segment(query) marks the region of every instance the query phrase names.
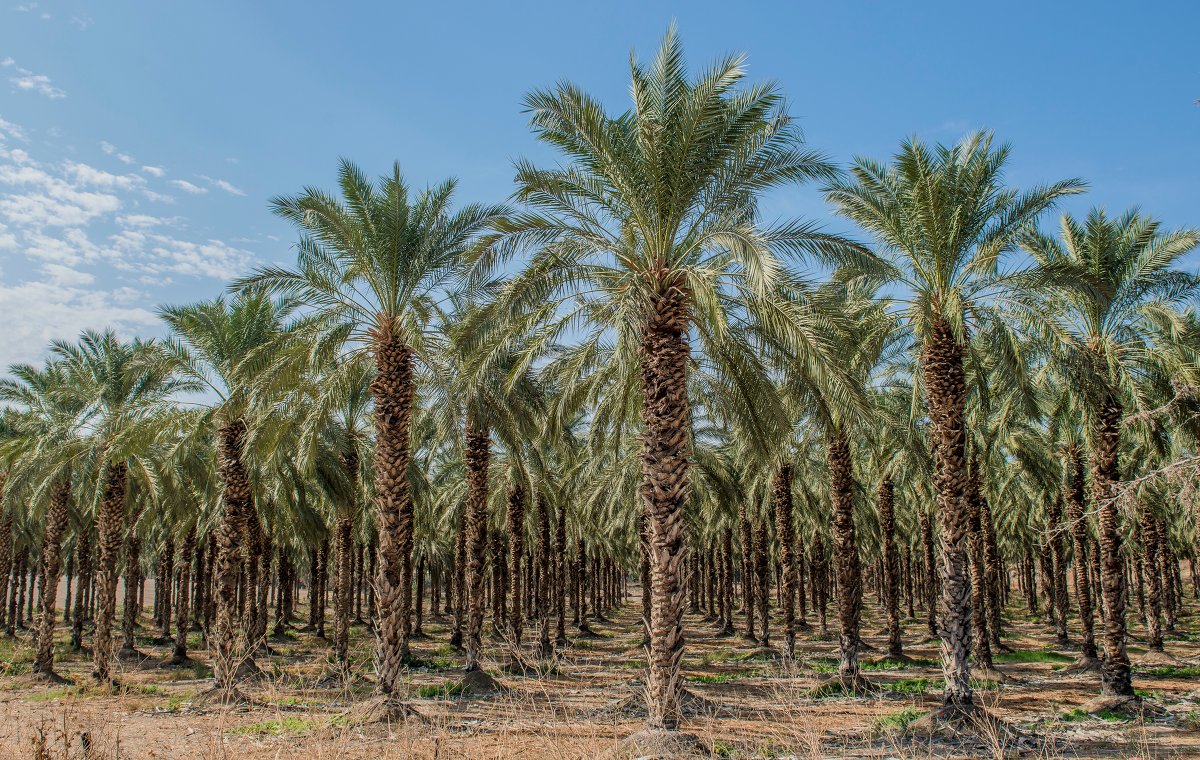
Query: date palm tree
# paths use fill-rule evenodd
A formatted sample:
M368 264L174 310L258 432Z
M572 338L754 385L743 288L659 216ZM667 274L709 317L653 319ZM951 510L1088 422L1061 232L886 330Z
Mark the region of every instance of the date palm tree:
M1180 259L1200 244L1200 229L1164 230L1159 222L1132 209L1114 218L1095 208L1083 220L1067 215L1062 216L1060 238L1032 232L1025 237L1023 247L1038 263L1038 282L1051 318L1037 322L1052 357L1082 395L1090 429L1092 503L1098 514L1104 619L1103 642L1105 651L1101 695L1115 702L1136 702L1127 648L1126 597L1120 521L1121 473L1118 457L1122 428L1127 414L1143 411L1147 403L1142 385L1147 375L1158 369L1154 353L1171 340L1169 327L1182 319L1175 309L1200 293L1200 277L1177 269Z
M1007 146L993 147L991 134L976 132L954 146L929 146L914 137L904 141L890 164L866 158L855 158L849 178L830 183L825 194L839 212L870 232L891 260L877 261L871 274L898 289L903 327L915 334L935 459L935 481L943 554L941 652L946 681L942 709L934 719L959 717L976 711L970 681L971 621L970 581L967 575L966 544L971 520L965 500L968 476L965 422L967 387L964 364L973 329L992 327L999 319L996 296L1010 281L999 269L999 259L1018 245L1020 233L1061 197L1083 190L1083 182L1070 180L1021 192L1004 185L1004 171L1011 149Z
M88 494L96 517L98 546L97 605L93 651L93 678L102 685L111 682L111 664L114 651L112 635L121 546L134 528L127 516L131 478L142 493L152 495L158 490L157 465L163 452L158 433L166 426L166 418L173 414L172 399L175 393L197 389L193 383L174 374L170 362L164 361L158 344L142 340L124 341L112 330L84 332L76 343L57 342L51 347L70 377L63 389L81 408L80 422L98 470L93 479L99 485ZM125 615L132 621L130 598L128 594Z
M295 196L278 196L272 203L275 212L301 230L296 269L269 267L234 283L234 288L262 288L286 294L314 310L313 329L321 334L330 351L352 353L367 350L373 358L375 372L370 387L374 403L374 506L379 529L378 570L375 585L379 613L376 664L381 710L400 718L411 713L396 697L402 668L410 658L413 504L408 474L412 453L411 430L416 388L414 363L429 361L424 336L433 306L458 270L462 255L477 232L504 210L500 207L472 204L452 212L451 205L456 183L450 180L413 194L396 163L391 172L373 184L359 168L344 159L339 167L340 198L310 186Z
M223 700L238 699L235 686L240 673L254 669L253 652L258 642L240 639L234 625L237 613L239 573L245 561L258 561L257 553L243 556L259 540L252 530L259 525L251 479L252 440L270 394L272 358L290 326L286 322L295 306L292 302L275 300L263 293L243 293L228 301L222 297L185 306L164 307L160 312L173 334L164 352L180 376L215 397L212 404L193 414L185 423L195 434L214 433L223 503L215 536L217 555L215 569L216 613L213 635L214 697Z
M566 83L527 95L525 102L536 137L560 151L567 163L559 168L540 168L525 160L517 162L517 199L528 207L499 223L475 254L483 269L516 250L532 249L532 258L500 298L512 316L540 310L548 318L547 340L577 325L615 341L617 366L639 383L643 436L641 496L647 518L651 579L648 708L651 729L675 729L680 722L683 587L681 571L686 554L683 508L688 496L690 435L688 381L693 339L705 345L707 357L719 361L733 312L742 311L786 330L788 310L771 295L787 277L778 258L812 252L833 256L857 249L796 221L769 227L759 220L755 204L759 192L793 182L834 177L835 169L823 157L805 148L795 124L783 110L782 98L772 85L744 86L744 58L725 57L694 79L689 76L681 44L672 27L651 64L630 63L632 108L614 115L579 87Z

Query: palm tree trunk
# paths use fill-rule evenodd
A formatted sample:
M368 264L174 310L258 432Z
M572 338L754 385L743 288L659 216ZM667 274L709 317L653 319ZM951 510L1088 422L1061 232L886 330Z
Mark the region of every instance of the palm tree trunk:
M1141 515L1142 547L1147 587L1146 605L1147 609L1147 644L1150 651L1160 653L1164 652L1163 637L1163 585L1160 570L1160 558L1161 538L1158 533L1156 518L1144 502L1140 508Z
M919 525L922 537L924 572L924 582L923 586L927 628L929 639L938 638L937 619L937 572L932 527L932 522L928 514L922 510L918 514Z
M484 612L485 554L488 542L487 521L488 477L490 459L490 442L488 430L477 428L468 417L464 453L467 481L467 508L463 528L466 532L465 603L468 612L465 641L466 655L465 669L468 673L480 669L479 659L482 647L482 631Z
M130 517L125 545L124 576L124 601L122 619L122 640L120 655L135 658L140 656L135 645L135 632L139 622L141 607L139 595L141 574L140 557L141 540L136 531L136 526L143 507L139 504Z
M54 633L56 621L56 601L61 571L62 543L68 527L71 478L69 470L55 486L51 495L42 547L40 594L41 614L38 622L36 651L33 672L44 677L57 678L53 670L54 648Z
M77 573L74 615L72 621L71 646L77 652L82 649L83 629L84 623L87 616L87 606L86 593L93 575L92 560L91 532L90 525L86 525L78 532L76 550L76 569Z
M1068 519L1070 523L1075 555L1074 570L1074 581L1082 631L1081 660L1090 664L1098 661L1098 653L1095 642L1091 584L1088 570L1089 566L1088 551L1089 538L1084 511L1084 467L1082 455L1078 447L1072 446L1067 453L1069 471L1066 498Z
M7 632L10 619L8 613L8 597L15 580L13 572L13 511L5 504L4 489L6 474L0 471L0 512L4 516L0 522L0 623Z
M566 646L567 640L565 632L566 620L567 568L566 523L566 505L559 503L557 511L557 519L555 531L555 561L556 569L555 600L557 620L555 642L558 647Z
M411 611L412 562L414 515L408 471L411 458L411 421L415 392L412 349L385 330L373 342L376 374L369 386L375 403L374 416L376 443L374 451L375 503L379 532L378 566L376 582L378 610L376 664L379 692L390 699L396 694L404 664L410 659L409 642Z
M921 357L931 424L930 428L935 464L934 478L943 558L941 652L946 680L943 701L947 707L961 708L973 705L973 693L970 685L971 621L971 588L967 570L966 544L970 531L969 509L965 503L966 482L965 421L966 387L963 359L964 347L955 337L949 325L939 319L934 320Z
M125 526L125 505L128 482L127 465L123 462L107 465L104 480L104 492L97 519L98 549L97 605L93 646L93 678L103 685L111 681L111 663L113 656L112 627L114 622L119 558Z
M334 529L335 535L335 563L336 567L334 597L334 649L335 661L339 667L344 668L348 666L348 651L351 609L351 594L353 538L353 524L351 516L343 511L336 516ZM357 463L352 471L357 474Z
M782 609L786 657L791 658L795 656L796 623L795 618L795 591L796 585L795 548L795 533L791 484L793 473L791 464L784 462L776 474L773 491L780 562L782 569L781 577Z
M1047 506L1047 515L1050 547L1053 560L1054 617L1056 642L1061 645L1068 643L1067 620L1069 605L1066 586L1066 560L1062 537L1062 508L1058 499L1052 497Z
M550 534L549 507L545 495L539 490L535 500L537 534L536 563L538 580L535 609L539 627L539 655L544 658L549 657L553 652L550 636L550 572L551 568L550 555Z
M215 688L229 690L234 687L237 671L247 656L252 654L239 645L236 623L239 578L242 562L242 542L247 534L248 513L252 508L250 479L243 460L246 425L241 419L224 424L218 432L219 468L223 489L222 497L223 507L216 533L217 554L215 572L216 598L216 615L213 640L214 654L213 663Z
M688 492L688 448L690 444L689 402L687 392L689 349L687 338L689 315L684 293L674 288L657 298L650 311L641 342L644 437L642 460L644 509L649 518L649 548L651 572L651 601L649 663L647 695L650 728L675 729L679 724L681 687L680 667L684 646L682 622L684 603L680 569L686 555L683 508Z
M857 548L853 511L853 494L852 463L849 440L840 428L834 428L829 435L827 459L830 474L836 580L838 585L838 608L840 628L840 655L838 675L844 680L857 680L860 675L858 656L862 602L861 567Z
M969 539L972 617L974 624L974 656L976 664L985 670L994 670L985 606L986 602L986 580L984 566L984 541L980 516L981 512L978 469L974 469L968 477L967 505L970 510L970 539Z
M508 490L507 499L508 553L510 607L507 624L508 632L513 644L519 648L522 641L524 612L522 602L523 598L521 562L524 552L525 492L521 482L514 482Z
M1001 587L1001 563L989 501L981 492L979 497L980 517L980 524L982 532L987 623L991 646L995 650L1002 650L1004 646L1001 639L1003 621L1001 612L1002 606L1001 595L1003 591Z
M754 602L756 595L753 591L752 580L754 572L753 563L753 545L752 530L747 514L745 500L741 499L738 503L739 536L742 549L742 594L743 611L745 624L744 637L751 641L755 641L754 630Z
M899 607L900 586L898 574L899 566L895 544L894 486L890 478L884 477L878 486L877 499L880 521L884 595L887 620L888 642L888 657L903 658Z
M756 594L759 616L759 623L760 633L757 642L760 647L769 647L769 614L770 602L769 587L770 581L768 557L768 522L766 518L758 519L754 534L754 556L755 578L757 583Z
M1110 395L1098 405L1094 434L1092 474L1093 501L1099 512L1101 578L1105 611L1104 633L1105 657L1102 675L1102 693L1107 696L1134 697L1127 646L1127 626L1125 614L1125 578L1121 549L1117 486L1119 481L1118 452L1120 429L1123 411L1119 401Z
M191 608L189 597L192 563L196 537L196 525L192 523L180 547L180 556L177 564L178 570L177 596L175 602L174 616L175 620L175 634L173 654L171 661L174 665L188 662L187 647L187 636L190 629L189 613Z

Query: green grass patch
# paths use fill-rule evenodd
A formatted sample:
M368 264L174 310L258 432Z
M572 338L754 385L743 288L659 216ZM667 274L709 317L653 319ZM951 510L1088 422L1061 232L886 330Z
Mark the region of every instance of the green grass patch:
M1057 652L1044 650L1019 650L1017 651L1000 653L993 655L993 661L997 663L1017 663L1021 664L1038 663L1068 663L1072 661L1071 657Z
M1117 713L1107 710L1103 710L1093 714L1079 708L1065 712L1060 719L1065 722L1077 722L1097 719L1109 722L1128 722L1127 718Z
M1200 677L1200 666L1160 666L1156 667L1143 669L1137 669L1140 674L1158 677L1185 678L1193 678Z
M912 678L910 679L903 679L887 684L887 689L895 693L908 694L923 694L928 690L933 682L930 678Z
M873 727L876 733L891 733L902 732L908 729L912 722L924 715L926 711L912 708L881 716L873 721Z
M693 674L686 677L688 681L696 683L719 684L728 683L744 676L742 674L730 673L711 673L707 674Z
M912 663L901 663L885 661L876 661L864 663L860 668L864 671L873 671L871 672L901 670L911 668L939 666L938 662L934 660L921 658L912 658Z
M419 687L418 694L419 698L434 699L442 698L448 699L460 696L464 688L462 682L449 682L445 684L430 684Z
M314 727L314 721L290 716L277 720L266 720L233 729L232 733L255 736L309 733Z

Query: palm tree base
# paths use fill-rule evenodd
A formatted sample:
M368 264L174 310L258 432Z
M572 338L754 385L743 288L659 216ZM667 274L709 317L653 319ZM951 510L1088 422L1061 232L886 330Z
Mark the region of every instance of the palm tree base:
M644 681L635 680L629 683L627 696L599 708L591 714L596 717L627 719L649 719L649 712L646 700L647 696ZM736 715L735 711L719 703L706 699L687 689L681 689L678 699L680 718L701 718L732 717Z
M133 662L142 662L149 657L135 647L128 647L122 646L117 653L117 660Z
M634 734L623 740L604 756L613 760L622 760L634 758L708 758L712 756L712 750L708 747L696 736L675 730L650 728Z
M849 676L838 674L832 676L811 690L808 696L815 699L840 696L874 696L880 692L880 687L860 674Z
M507 693L511 690L483 670L477 669L468 672L462 677L459 695L465 698L475 698L499 696Z
M902 653L889 654L871 661L871 664L876 666L883 665L908 666L913 664L914 660L910 657Z
M391 695L380 695L363 703L356 705L347 712L346 717L348 722L354 725L412 723L423 723L427 720L410 705Z
M1081 653L1073 662L1057 672L1061 675L1078 676L1092 676L1101 673L1103 668L1103 661L1098 657L1089 656Z
M239 707L251 704L251 700L234 685L228 686L214 686L198 694L192 698L192 706L196 708L217 707Z
M45 684L61 685L73 683L70 680L60 675L52 669L48 669L33 673L31 677L31 681L36 684Z
M1085 713L1108 716L1115 714L1129 719L1141 719L1160 716L1165 712L1161 707L1137 695L1102 695L1087 702L1081 708Z
M162 669L189 668L196 664L194 660L185 654L183 655L173 654L172 656L159 662L157 668Z
M947 704L919 718L910 725L910 730L915 733L958 739L968 736L978 737L990 746L998 746L1010 750L1018 750L1034 743L1032 738L990 712L975 704Z
M1138 665L1149 666L1176 666L1181 664L1181 660L1161 650L1150 649L1136 661Z

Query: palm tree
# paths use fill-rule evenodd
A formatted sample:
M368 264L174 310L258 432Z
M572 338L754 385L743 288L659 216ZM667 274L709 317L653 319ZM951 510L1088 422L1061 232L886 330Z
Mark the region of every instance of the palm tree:
M273 200L274 211L301 230L296 269L264 268L234 284L234 288L264 288L289 295L315 311L314 327L332 352L370 351L376 374L369 385L375 404L374 497L379 530L377 597L379 640L376 661L378 689L387 710L396 707L397 717L408 713L395 698L402 667L409 660L413 527L413 506L408 474L411 457L411 430L415 392L414 363L429 360L423 334L440 290L448 284L473 236L503 209L473 204L451 213L455 181L447 181L412 196L397 163L391 173L373 185L359 168L344 159L339 166L340 199L313 187L296 196L282 196Z
M1174 269L1177 262L1200 243L1200 230L1165 231L1158 222L1133 209L1111 219L1102 209L1092 209L1083 221L1065 214L1061 221L1061 240L1037 232L1026 235L1023 245L1040 267L1038 283L1049 300L1050 319L1037 322L1052 357L1083 396L1090 425L1092 501L1099 514L1105 654L1101 693L1120 702L1136 702L1126 644L1125 587L1119 510L1121 473L1118 458L1122 426L1127 413L1143 411L1146 399L1140 383L1156 369L1154 350L1171 340L1161 327L1180 321L1173 308L1200 293L1200 277Z
M15 365L8 368L14 379L0 380L0 399L15 406L15 413L10 416L11 431L0 450L10 467L8 490L24 490L31 506L44 510L41 550L39 588L41 610L36 623L34 673L41 678L59 682L64 680L54 672L54 632L56 620L56 600L62 566L62 550L68 528L74 462L84 449L79 432L82 407L63 391L70 378L61 362L47 361L42 367Z
M255 546L258 538L251 531L258 523L248 460L254 453L250 447L259 415L269 408L263 399L270 397L272 358L288 328L284 323L295 306L288 301L277 301L261 293L244 293L227 302L223 297L186 306L164 307L161 313L173 333L165 352L180 376L211 393L215 401L185 422L195 434L214 433L222 491L222 508L216 532L216 617L213 635L215 696L223 700L237 698L235 684L239 674L255 668L252 657L257 641L239 640L235 627L239 573L245 561L258 561L257 553L243 558L243 552ZM253 634L248 619L245 634Z
M694 80L689 78L680 43L672 27L651 66L631 62L632 109L613 117L600 103L570 83L532 93L525 100L536 136L564 153L569 165L547 170L519 160L516 197L530 208L501 222L478 249L477 260L484 268L518 249L534 248L529 264L500 298L512 319L536 311L551 321L544 333L550 341L570 326L589 325L597 342L610 330L616 342L615 366L640 385L643 439L641 496L648 519L651 592L648 700L650 728L675 729L680 719L683 593L681 570L686 554L682 511L688 495L690 435L688 381L693 336L709 346L708 356L718 361L732 309L752 309L755 317L786 327L787 308L775 309L771 295L785 276L775 256L805 251L844 252L850 247L799 222L768 228L758 221L754 202L759 191L796 181L834 176L832 164L802 147L798 129L782 110L781 96L769 85L738 89L744 76L743 57L728 57Z
M175 376L155 343L141 340L124 341L112 330L84 332L77 343L56 342L51 348L70 377L63 390L81 407L80 422L98 469L93 481L101 486L89 495L96 518L98 541L97 611L93 648L93 678L100 683L110 682L113 653L112 628L114 621L119 558L126 535L133 541L134 527L126 518L131 478L142 494L154 494L159 480L157 466L161 453L157 439L175 393L196 388L190 383ZM132 587L127 584L125 617L131 638L134 612L130 594Z
M1020 193L1003 185L1003 173L1010 151L1008 146L993 148L991 135L977 132L956 145L930 148L916 138L906 140L890 165L861 157L854 161L849 179L830 183L826 195L839 211L869 231L895 260L876 261L871 275L904 291L902 323L915 334L933 442L938 516L940 520L943 562L941 651L946 680L941 717L953 718L974 710L970 681L971 621L970 581L967 575L966 544L970 522L965 500L967 481L965 414L967 391L964 363L973 327L993 327L997 321L995 293L1007 284L998 267L999 258L1017 245L1020 233L1060 197L1083 189L1080 180L1070 180Z

